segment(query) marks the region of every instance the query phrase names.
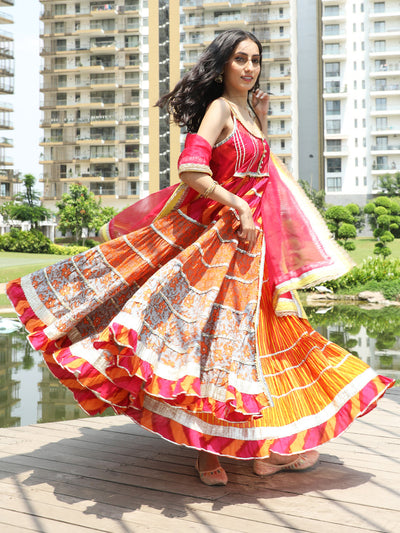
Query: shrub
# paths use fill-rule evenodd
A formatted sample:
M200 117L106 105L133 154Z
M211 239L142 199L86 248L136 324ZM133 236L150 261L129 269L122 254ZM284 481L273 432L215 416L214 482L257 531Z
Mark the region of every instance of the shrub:
M12 252L35 253L50 253L51 241L38 230L23 231L17 228L12 228L9 233L0 236L0 249Z
M400 292L397 292L400 284L400 259L391 258L380 255L376 256L378 257L365 259L361 265L355 267L349 272L343 276L335 280L328 281L324 285L335 291L343 290L347 291L356 292L361 287L373 290L382 290L386 298L392 299ZM379 287L375 289L370 285L373 282L379 283ZM390 298L388 296L390 290Z
M82 252L87 250L88 248L89 247L74 245L66 246L62 246L57 244L51 243L50 249L49 252L50 254L59 255L75 255Z

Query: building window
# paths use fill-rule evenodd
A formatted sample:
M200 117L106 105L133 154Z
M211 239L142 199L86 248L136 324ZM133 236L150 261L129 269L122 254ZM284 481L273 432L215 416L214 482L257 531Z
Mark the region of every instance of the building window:
M326 114L329 115L340 115L341 111L341 104L340 100L335 100L329 101L330 100L326 101Z
M340 91L340 81L327 81L325 87L325 92L330 93L339 93Z
M327 120L326 123L326 130L328 134L340 133L341 127L341 121L339 120Z
M337 157L333 158L327 158L327 172L330 173L340 173L342 170L342 159Z
M115 183L97 182L91 182L90 185L90 191L97 195L101 196L102 195L115 195Z
M384 150L388 149L388 136L378 136L376 137L377 149L380 150Z
M386 26L385 21L378 21L374 22L374 32L376 33L385 32L386 30Z
M2 182L1 184L0 182L0 197L9 197L10 195L10 185L11 184Z
M285 144L286 144L284 139L281 139L280 144L281 149L285 149Z
M374 12L376 13L380 13L385 12L385 2L374 2Z
M376 129L379 130L386 130L388 127L387 121L387 117L377 117L376 120Z
M331 178L327 178L327 191L330 192L340 192L342 189L342 178L340 177L335 177Z
M341 139L328 139L326 142L326 150L329 152L340 152L342 148L342 143Z
M377 156L377 169L380 170L385 170L389 169L388 160L388 156Z
M384 40L378 40L374 42L374 51L377 52L382 52L386 51L386 41Z
M386 71L387 69L387 64L386 59L378 59L380 60L375 60L375 70L380 71Z
M325 73L326 77L336 77L340 76L340 63L338 62L333 62L331 63L326 63L325 66Z
M128 194L131 195L137 195L138 193L138 189L139 189L137 181L129 181L128 184Z
M332 5L330 6L325 6L324 15L327 16L335 16L339 15L339 5Z
M339 54L340 52L340 43L326 43L325 46L325 54L330 55L335 54Z
M355 179L355 185L358 186L359 186L359 179L357 176Z
M54 26L54 33L64 33L65 31L65 23L63 22L56 22Z
M326 24L324 28L324 34L327 35L339 35L340 33L340 25L338 24Z
M375 89L378 91L386 91L387 79L376 79L375 84Z
M66 13L66 4L57 4L55 5L54 6L54 15L56 16L65 15Z

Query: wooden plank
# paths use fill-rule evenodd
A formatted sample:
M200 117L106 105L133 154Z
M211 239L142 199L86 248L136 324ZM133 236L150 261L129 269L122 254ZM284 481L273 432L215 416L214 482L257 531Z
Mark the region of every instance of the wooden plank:
M175 446L144 430L124 417L115 416L5 429L0 440L0 521L15 529L12 517L24 515L20 530L35 531L32 525L43 519L44 531L57 531L66 524L75 533L75 524L86 531L169 531L173 530L218 532L249 531L289 531L346 533L366 531L394 532L398 530L400 496L398 419L400 415L399 394L383 399L378 408L356 423L340 438L324 446L320 465L314 470L304 474L283 473L267 478L254 477L251 470L251 462L222 459L231 480L227 487L206 487L199 482L193 468L195 450Z

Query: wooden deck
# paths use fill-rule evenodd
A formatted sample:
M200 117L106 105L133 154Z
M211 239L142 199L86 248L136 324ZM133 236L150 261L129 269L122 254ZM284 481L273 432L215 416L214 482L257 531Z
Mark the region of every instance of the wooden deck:
M0 532L8 533L33 531L47 533L84 533L95 532L130 533L158 531L224 533L233 532L270 533L290 531L322 533L400 532L400 387L390 392L376 410L357 422L341 437L323 447L319 467L305 473L280 473L264 480L253 475L250 462L222 460L231 480L227 487L206 487L199 482L193 467L196 451L173 445L133 424L125 417L94 418L0 430Z

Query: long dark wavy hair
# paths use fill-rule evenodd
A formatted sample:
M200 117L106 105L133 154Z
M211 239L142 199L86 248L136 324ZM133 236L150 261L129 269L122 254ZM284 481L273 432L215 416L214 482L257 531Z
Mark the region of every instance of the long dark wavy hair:
M236 30L226 30L217 36L201 55L197 63L190 71L185 74L172 91L162 96L155 105L161 107L166 106L175 123L193 133L197 132L208 105L223 94L224 88L223 84L215 81L218 75L222 73L225 65L240 42L250 39L257 44L260 56L260 66L262 58L262 44L251 32ZM252 90L256 90L259 86L259 75Z

